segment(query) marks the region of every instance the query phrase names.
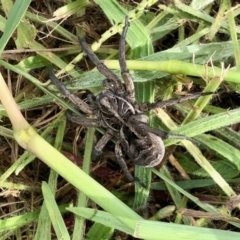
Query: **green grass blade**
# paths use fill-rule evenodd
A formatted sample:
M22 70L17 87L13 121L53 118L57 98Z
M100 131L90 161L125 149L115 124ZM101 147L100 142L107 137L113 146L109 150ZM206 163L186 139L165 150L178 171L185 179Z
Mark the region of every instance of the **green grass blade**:
M221 128L214 130L214 133L218 135L216 136L222 136L219 138L223 139L227 139L227 142L239 149L240 149L240 136L237 132L230 128L226 127L225 128Z
M185 190L199 188L212 187L216 186L216 183L211 179L200 179L194 180L196 179L190 179L192 180L175 181L176 184L181 188ZM154 182L156 183L152 183L151 188L155 190L167 190L166 186L164 182ZM224 179L229 183L239 183L240 179L238 178L234 179Z
M138 221L135 231L134 236L138 238L150 239L154 239L158 240L159 238L168 240L169 239L182 239L184 234L186 239L206 239L202 237L204 236L199 236L199 238L194 237L197 231L203 231L205 236L210 238L211 240L213 236L217 236L217 240L223 234L227 232L219 230L211 229L211 231L207 228L202 228L190 226L186 226L178 224L172 224L160 222L152 221ZM92 209L80 208L68 208L68 210L74 212L74 213L89 219L93 221L100 222L104 223L104 225L111 226L115 228L125 232L131 234L131 230L126 228L123 224L109 214L105 212ZM236 237L230 239L235 239L240 234L235 232L231 232L232 236ZM173 228L170 227L173 225ZM175 228L175 230L172 229ZM226 234L225 239L227 235ZM220 238L223 239L225 238Z
M94 128L88 128L87 133L85 149L84 154L84 159L82 168L84 172L85 172L88 174L90 173L91 159L91 155L93 147L94 134L95 130ZM86 224L84 218L75 216L75 219L74 228L72 240L77 239L75 240L79 239L79 236L83 237L85 235L84 230L85 229L84 224ZM79 197L76 206L79 207L84 207L86 206L88 201L88 197L84 194L83 193L79 193Z
M0 222L1 231L0 232L5 231L10 231L10 229L14 229L22 227L25 225L29 224L37 219L39 215L39 211L35 211L37 212L34 212L23 214L19 216L16 216L4 219L1 219Z
M220 139L211 135L203 134L200 135L195 138L203 144L207 145L207 147L213 150L219 154L237 167L240 172L240 151L234 147Z
M227 17L229 28L231 38L233 43L234 51L234 57L236 64L237 71L238 70L240 70L240 50L238 42L238 35L236 30L237 28L237 26L235 22L233 11L228 11L226 15L227 15ZM230 0L226 0L222 2L222 5L225 5L226 10L227 9L231 9L232 5L231 1Z
M240 109L235 109L227 112L221 113L206 117L196 120L178 128L177 130L172 131L172 133L181 134L192 137L221 127L230 125L239 122L240 116ZM166 140L166 144L169 141L173 141L171 140Z
M23 0L16 0L8 16L8 18L5 27L4 32L0 40L0 56L6 45L11 37L13 33L16 29L18 25L23 17L31 2L31 0L27 0L21 1Z
M114 0L110 0L106 1L96 0L96 2L102 9L112 23L113 24L119 23L120 22L124 23L125 16L127 16L128 15L130 23L130 27L127 34L127 41L131 49L133 49L147 45L152 44L151 41L149 34L148 34L146 29L140 21L138 20L132 21L138 17L139 17L139 14L143 14L144 12L144 5L148 5L147 4L148 1L142 1L142 5L139 4L138 7L140 8L139 11L134 10L129 12ZM107 32L113 34L117 32L117 26L115 26L115 31L112 30ZM106 33L102 35L102 39L106 34L106 38L109 36ZM148 47L152 49L150 50L152 53L153 49L149 46ZM155 2L157 1L152 1L152 5ZM146 54L141 55L145 57Z
M194 63L190 63L182 61L175 60L163 61L157 61L158 54L153 54L148 57L144 58L147 61L137 60L128 60L127 65L128 69L137 70L144 71L142 70L155 71L154 74L150 72L146 74L150 75L144 75L144 72L139 74L141 77L145 78L145 82L151 80L155 78L161 78L170 74L184 74L192 76L198 76L204 78L213 78L220 75L225 80L230 82L239 83L240 81L238 77L240 71L231 70L227 70L223 73L223 69L216 67L208 67L198 64L194 64L200 60L199 58L194 59ZM119 62L116 60L106 60L105 63L110 69L119 69ZM135 80L136 82L141 81L138 76ZM162 57L166 59L168 54ZM186 60L189 61L189 60L186 56ZM175 59L178 57L176 54Z
M48 211L49 216L51 220L52 224L58 239L70 240L70 237L67 230L61 214L55 200L51 190L50 189L46 182L43 182L42 186L42 190L44 198L44 202Z
M112 235L114 234L114 230L116 229L106 226L105 224L95 223L93 225L86 235L86 239L91 240L100 239L104 239L108 240L112 239Z
M58 100L64 106L69 109L73 112L77 114L79 114L79 112L74 108L70 105L68 104L59 97L50 91L45 87L43 85L39 80L33 77L33 76L26 72L24 70L17 66L13 66L10 64L2 60L0 60L0 64L8 69L9 69L19 74L20 74L25 77L39 88L44 92L50 96Z
M218 240L224 240L226 239L231 240L235 240L239 238L239 232L231 232L218 230L214 229L194 227L192 226L188 226L180 224L169 224L162 222L157 222L144 220L138 222L135 231L134 236L141 239L162 240L170 240L168 239L175 240L181 239L190 240L201 240L205 239Z
M185 196L197 205L202 209L206 211L207 212L222 215L224 218L223 212L219 211L220 210L213 206L212 205L206 204L201 201L196 197L195 197L188 192L184 190L175 183L164 174L165 169L163 167L160 171L160 172L155 169L153 169L153 172L166 182L166 183L170 185ZM230 223L238 228L240 228L240 224L238 223L232 223L232 222ZM225 185L227 184L225 183L224 183Z
M94 209L80 207L76 208L77 207L70 208L72 207L66 209L69 210L69 211L75 213L75 214L90 220L95 222L98 223L104 224L106 226L125 232L129 234L133 234L133 231L115 217L107 212Z
M51 221L46 204L42 204L41 211L39 216L37 230L35 236L35 240L42 239L51 239ZM66 123L65 118L62 113L59 117L58 115L59 121L57 122L59 122L57 131L57 135L55 140L54 147L59 150L61 150L62 143L65 131L65 127ZM56 190L58 175L54 170L50 170L49 180L48 181L50 191L55 194Z

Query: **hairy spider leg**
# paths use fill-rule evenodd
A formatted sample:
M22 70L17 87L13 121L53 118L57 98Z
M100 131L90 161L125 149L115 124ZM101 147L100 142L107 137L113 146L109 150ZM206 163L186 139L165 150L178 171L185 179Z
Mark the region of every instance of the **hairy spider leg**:
M85 127L95 127L93 128L100 127L105 127L105 126L102 121L98 118L93 118L80 116L76 115L69 110L67 110L66 113L67 119L74 123L76 123Z
M115 154L119 165L123 171L125 175L129 182L137 182L144 188L146 188L146 186L142 181L141 183L140 179L134 176L133 178L132 174L129 171L125 161L123 157L123 155L121 147L121 142L119 141L117 141L115 147Z
M70 111L67 111L66 115L67 115L68 120L70 120L70 121L86 127L106 127L105 123L102 120L98 119L89 118L83 117L78 116L74 114ZM112 129L108 129L105 133L100 139L95 146L92 153L92 159L95 160L102 152L102 150L106 145L113 137L114 134Z
M50 67L48 68L49 72L49 77L51 81L65 97L69 99L77 108L86 114L93 114L94 109L87 104L82 100L73 94L69 92L69 91L59 80L55 75L52 69Z
M175 98L164 101L159 101L152 103L143 103L138 106L137 109L141 111L147 111L152 110L157 108L161 108L174 105L185 101L199 98L200 96L204 96L213 94L213 92L208 92L200 93L202 92L198 92L191 95L187 95L179 98Z
M121 82L117 75L111 71L101 62L97 56L91 49L82 37L78 37L80 45L85 53L95 65L101 74L103 74L109 81L110 79L113 85L114 83L114 88L116 88L119 92L123 92L124 90Z
M119 61L121 72L122 77L124 81L127 94L127 100L132 104L134 104L136 102L135 93L134 83L132 78L127 68L126 63L126 59L125 50L126 52L125 41L127 32L129 25L128 17L126 15L125 21L125 25L122 32L120 39L119 46Z
M134 116L132 116L129 121L131 124L135 126L135 128L139 130L140 131L149 132L154 134L162 139L175 139L184 140L188 140L197 145L199 145L199 142L194 139L191 138L184 135L176 134L167 133L158 129L155 129L150 127L146 124L137 120L138 119Z
M114 135L112 130L110 129L108 130L107 130L105 134L102 136L95 146L93 151L92 154L92 159L95 160L98 156L102 154L102 150L106 145L113 137L113 135Z

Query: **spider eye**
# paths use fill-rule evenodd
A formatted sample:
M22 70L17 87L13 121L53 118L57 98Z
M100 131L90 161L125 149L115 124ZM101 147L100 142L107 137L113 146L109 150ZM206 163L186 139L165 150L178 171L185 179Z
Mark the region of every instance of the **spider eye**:
M115 86L113 82L114 81L108 80L110 79L105 79L104 81L103 79L102 85L103 83L103 87L107 89L112 88Z

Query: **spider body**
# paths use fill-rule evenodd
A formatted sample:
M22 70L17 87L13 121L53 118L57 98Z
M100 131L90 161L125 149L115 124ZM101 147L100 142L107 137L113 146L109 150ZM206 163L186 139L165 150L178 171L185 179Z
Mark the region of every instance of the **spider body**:
M128 27L129 25L127 17L120 40L119 51L119 59L121 70L121 74L124 81L124 85L117 76L104 65L92 51L83 39L79 38L80 44L83 50L88 56L98 69L106 78L103 82L104 90L100 92L97 96L89 95L87 103L68 91L65 86L61 83L50 68L50 78L53 84L56 85L60 92L72 102L86 116L80 117L68 111L67 112L67 118L71 121L87 127L102 127L107 131L98 142L94 148L93 156L100 155L103 148L112 138L116 139L115 151L116 157L118 161L129 181L139 180L131 175L124 160L123 151L127 154L134 164L146 167L153 167L159 164L164 157L165 149L162 139L166 138L191 139L185 136L179 135L172 135L150 127L148 125L148 117L142 112L159 107L169 106L189 99L195 99L202 95L201 93L177 99L173 99L164 102L136 104L135 94L133 81L126 67L125 54L125 40Z

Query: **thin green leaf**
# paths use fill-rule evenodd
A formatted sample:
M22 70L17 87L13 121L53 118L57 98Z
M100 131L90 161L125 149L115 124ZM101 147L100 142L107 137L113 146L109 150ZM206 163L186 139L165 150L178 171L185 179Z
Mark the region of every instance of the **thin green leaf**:
M0 40L0 56L6 45L11 37L13 33L16 29L18 25L23 17L31 2L31 0L27 0L21 1L23 0L16 0L14 4L8 16L8 17L3 34Z
M55 200L51 190L50 189L46 182L43 182L42 185L42 190L44 198L44 202L46 205L52 224L58 239L70 240L70 236L69 235L66 227L61 214Z
M213 229L203 228L196 227L179 224L170 224L161 222L157 222L145 220L138 222L135 231L134 236L138 238L144 239L159 240L159 239L164 240L170 240L168 239L175 240L179 239L192 240L212 239L223 240L227 239L230 240L235 240L239 238L239 232L231 232Z
M187 190L187 189L202 188L209 187L214 186L212 187L216 186L216 183L211 179L192 179L190 180L178 181L174 182L181 188ZM164 182L156 182L151 184L151 189L158 190L167 190L166 186ZM238 184L240 180L239 178L235 178L237 179L224 179L230 184Z
M192 137L212 130L217 129L221 127L230 125L239 122L240 116L240 109L233 109L235 110L226 111L225 113L221 113L206 117L196 120L178 128L177 130L172 131L172 133L181 134ZM171 140L166 140L166 145L168 145L168 141L173 141Z
M240 172L240 152L239 150L220 139L211 135L205 134L201 134L201 135L196 137L197 140L203 144L207 145L207 147L213 150L219 154L224 158L236 166Z
M74 207L72 208L67 208L68 211L75 213L75 214L90 220L95 222L103 224L106 226L125 232L129 234L133 234L133 231L116 218L112 215L106 212L94 209L78 207L79 208Z

